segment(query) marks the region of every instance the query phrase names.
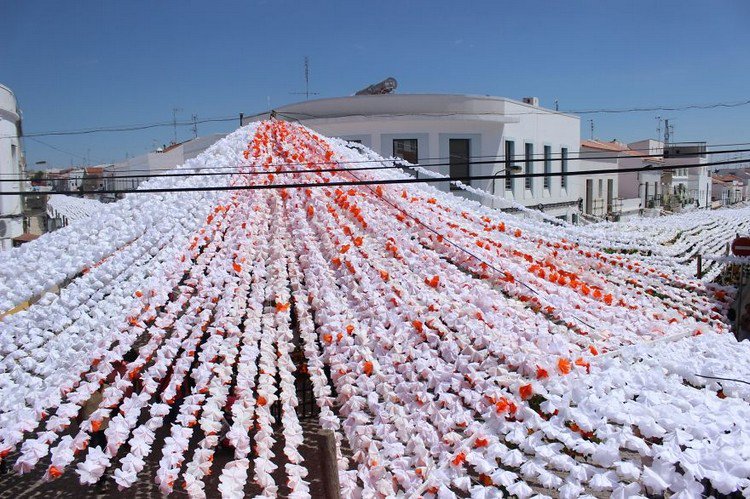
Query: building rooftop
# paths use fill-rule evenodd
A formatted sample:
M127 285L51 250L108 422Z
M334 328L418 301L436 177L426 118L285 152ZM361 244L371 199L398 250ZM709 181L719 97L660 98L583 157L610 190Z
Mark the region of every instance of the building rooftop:
M619 152L630 150L627 145L616 141L612 141L606 142L598 140L581 140L581 147L593 149L612 151Z
M628 145L615 140L605 142L605 141L585 139L581 141L581 147L601 151L618 152L626 155L637 156L642 156L645 152L630 149ZM652 161L657 158L644 158L644 161Z
M554 114L577 120L579 117L504 97L484 95L440 94L381 94L337 97L304 101L283 106L273 109L281 118L303 121L318 120L334 120L381 117L391 119L449 119L514 123L520 121L520 116L527 113ZM251 117L245 118L245 122L250 122L258 117L267 116L271 111ZM527 109L520 112L519 107Z
M731 183L735 181L738 181L744 184L745 180L735 174L729 173L713 173L711 176L713 182Z

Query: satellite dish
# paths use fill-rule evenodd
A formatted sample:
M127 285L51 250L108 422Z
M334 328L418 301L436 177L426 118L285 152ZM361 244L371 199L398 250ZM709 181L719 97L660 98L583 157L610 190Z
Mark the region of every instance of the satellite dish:
M363 95L379 95L388 94L394 92L397 87L397 82L395 78L389 77L382 81L375 84L369 86L355 93L356 96Z
M0 237L4 237L6 235L7 231L7 222L4 220L0 220Z

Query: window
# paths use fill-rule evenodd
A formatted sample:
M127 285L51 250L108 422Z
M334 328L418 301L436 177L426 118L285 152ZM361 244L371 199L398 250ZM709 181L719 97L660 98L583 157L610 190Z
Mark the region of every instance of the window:
M598 181L598 198L602 198L603 196L603 181L604 180L600 179Z
M561 150L561 188L567 188L567 182L568 162L568 148L563 147Z
M393 139L393 152L394 156L401 158L414 165L418 164L418 139ZM407 167L402 167L405 172L412 174L412 170Z
M525 143L525 151L524 155L525 169L526 178L525 176L525 188L529 190L533 190L533 179L530 175L534 173L533 164L533 144L529 143Z
M505 140L505 145L505 188L507 190L512 190L513 188L512 169L514 160L515 152L515 145L514 141Z
M465 177L469 176L470 139L449 139L449 161L450 169L449 173L451 179L465 179L461 181L466 184L471 183ZM452 182L449 186L451 190L459 189Z
M543 188L549 189L551 185L551 146L544 145L544 174L545 172Z

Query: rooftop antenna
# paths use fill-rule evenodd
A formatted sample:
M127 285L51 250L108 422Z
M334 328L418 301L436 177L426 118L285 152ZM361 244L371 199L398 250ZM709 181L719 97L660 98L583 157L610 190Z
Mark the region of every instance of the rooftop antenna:
M594 140L594 120L592 119L589 120L590 126L590 139L593 140Z
M309 57L305 55L304 60L304 64L305 86L305 92L292 92L289 94L298 95L305 95L307 101L310 95L320 95L316 92L310 92L309 87Z
M559 111L559 103L558 99L555 99L554 102L555 107L555 111Z
M670 134L672 130L672 128L669 123L669 119L665 119L664 122L664 144L665 148L669 143L670 139Z
M173 117L173 122L174 138L173 143L176 144L177 142L177 122L176 117L177 113L182 111L181 107L180 109L175 107L172 111Z
M192 120L193 124L192 127L194 139L197 138L198 133L197 124L197 116L196 114L192 114Z

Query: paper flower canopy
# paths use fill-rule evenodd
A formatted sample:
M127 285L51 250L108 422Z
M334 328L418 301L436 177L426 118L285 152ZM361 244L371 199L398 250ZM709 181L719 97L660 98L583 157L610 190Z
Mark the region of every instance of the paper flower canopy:
M75 470L83 483L92 484L109 474L120 488L132 487L149 461L157 463L152 477L164 494L183 489L192 497L261 495L309 497L315 468L302 449L313 437L298 419L297 379L308 378L318 409L317 426L333 433L343 497L425 496L528 497L542 490L567 498L583 494L691 494L710 486L722 493L750 492L750 467L739 464L750 458L750 392L746 387L699 376L750 378L750 345L735 342L724 319L734 291L692 278L686 262L697 245L713 250L724 226L748 227L750 210L693 213L655 222L573 227L525 210L514 216L423 184L397 183L410 175L365 148L321 136L302 126L274 120L244 126L175 171L220 175L159 178L143 186L172 188L222 186L235 190L131 195L59 230L0 257L0 311L11 310L25 300L36 300L27 310L5 316L0 323L0 458L12 460L19 474L44 465L48 481ZM233 459L219 469L213 457L223 440L233 447ZM207 475L218 476L216 490L207 490ZM480 197L489 195L458 183L458 187ZM101 431L105 444L90 444Z

